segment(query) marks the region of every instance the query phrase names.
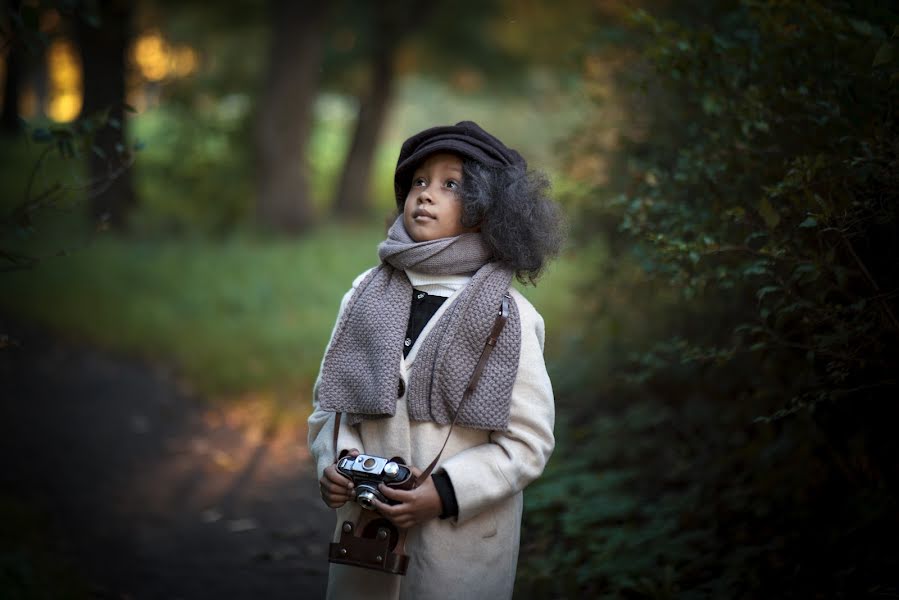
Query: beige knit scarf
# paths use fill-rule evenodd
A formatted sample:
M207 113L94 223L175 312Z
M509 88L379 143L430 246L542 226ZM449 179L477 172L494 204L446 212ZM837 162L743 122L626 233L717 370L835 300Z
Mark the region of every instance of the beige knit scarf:
M417 243L408 235L400 215L389 230L387 239L378 246L378 253L382 263L364 278L348 302L324 358L318 393L319 406L324 410L347 413L349 423L356 424L365 419L387 418L395 414L399 380L400 361L411 305L412 287L405 273L405 268L431 274L451 274L474 273L470 281L443 313L421 344L412 367L407 387L408 412L411 419L447 425L451 422L495 320L503 294L509 290L513 272L492 261L490 250L479 233L464 233L458 236ZM462 408L457 424L487 430L504 430L508 428L511 393L519 364L521 326L516 304L511 302L509 318L487 363L475 392Z

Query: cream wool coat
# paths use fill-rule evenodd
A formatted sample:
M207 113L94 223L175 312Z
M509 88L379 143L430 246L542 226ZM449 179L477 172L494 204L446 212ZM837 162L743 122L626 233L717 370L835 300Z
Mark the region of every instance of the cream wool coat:
M543 358L544 321L537 311L515 288L509 288L520 315L522 336L519 369L512 389L509 431L486 431L456 426L435 471L446 471L453 485L459 509L457 518L431 520L409 531L405 549L411 560L405 577L356 567L330 564L328 599L499 599L512 597L518 555L523 489L541 474L554 446L554 396ZM337 449L358 448L361 452L385 457L402 456L410 464L423 470L438 453L450 426L409 420L404 395L397 400L396 414L389 419L367 420L354 427L341 422ZM320 377L313 390L314 411L308 421L308 442L320 479L325 468L334 462L333 445L334 413L319 410L317 396ZM401 377L407 381L420 346L442 314L462 291L468 278L446 277L448 299L442 304L417 339L406 358L397 349ZM355 521L361 509L354 501L338 509L333 541L339 540L340 526L345 520ZM340 314L366 273L361 274L341 301ZM409 270L413 285L430 293L429 288L419 286ZM440 287L440 279L430 275L430 283Z

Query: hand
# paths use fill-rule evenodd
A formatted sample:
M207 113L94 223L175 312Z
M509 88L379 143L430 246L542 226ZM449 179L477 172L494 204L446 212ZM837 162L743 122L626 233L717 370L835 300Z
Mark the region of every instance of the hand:
M440 516L443 509L441 500L431 477L429 477L416 488L411 490L399 490L380 484L379 489L384 496L400 503L395 505L389 505L374 499L372 503L381 515L385 517L398 527L403 528L409 528ZM422 473L419 469L412 467L412 473L417 478Z
M354 497L352 481L340 474L335 463L329 466L324 470L323 475L320 480L320 492L322 499L328 507L336 509L342 506ZM354 448L348 451L348 456L355 457L361 453L358 449Z

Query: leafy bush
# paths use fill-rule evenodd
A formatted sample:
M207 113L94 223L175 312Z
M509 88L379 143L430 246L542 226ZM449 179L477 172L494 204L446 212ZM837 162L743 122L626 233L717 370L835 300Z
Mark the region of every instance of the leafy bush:
M897 533L897 442L890 428L897 418L895 360L899 346L899 251L899 136L896 50L899 16L884 4L788 1L775 3L749 1L690 12L686 4L664 19L638 10L630 22L646 35L639 47L648 67L649 134L632 136L615 155L619 175L603 188L582 179L595 201L584 203L583 235L607 232L622 270L601 273L584 292L601 297L630 284L634 302L653 325L642 332L657 342L641 346L642 335L619 344L633 360L615 362L619 377L597 381L586 370L566 408L573 415L554 464L529 497L521 582L538 596L596 593L626 597L852 597L896 593L899 556L891 543ZM593 148L598 129L592 125L571 143L576 148ZM625 273L638 263L646 276L635 280ZM663 303L653 298L661 289L668 297Z

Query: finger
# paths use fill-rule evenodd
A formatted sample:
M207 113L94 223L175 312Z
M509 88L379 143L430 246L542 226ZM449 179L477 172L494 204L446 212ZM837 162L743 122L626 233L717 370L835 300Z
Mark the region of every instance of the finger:
M341 477L336 477L325 479L322 483L322 485L327 485L337 487L342 489L348 491L352 490L354 486L351 480Z
M343 490L335 492L322 489L321 494L322 498L329 500L333 502L345 502L354 498L352 495L347 493Z
M355 448L353 448L348 451L348 455L355 458L359 455L360 455L360 451Z
M346 501L354 498L353 494L346 493L346 490L333 491L327 490L322 493L326 497L336 500Z
M404 511L401 507L401 505L390 505L382 502L376 498L374 498L370 501L379 513L393 522L397 518L403 515Z
M344 475L333 465L331 465L324 470L323 476L334 481L347 481L350 479Z
M338 485L346 489L353 489L353 484L351 480L345 477L335 470L331 471L326 469L323 476L323 479L327 479L327 481Z
M416 479L421 475L422 471L416 467L412 466L410 466L410 470L412 473L416 478Z
M403 503L412 502L415 498L414 490L402 490L389 487L381 483L379 485L379 489L383 495L392 500Z
M320 489L328 493L337 495L348 496L352 491L347 487L345 483L341 483L329 481L320 482Z
M350 498L346 496L338 494L332 494L321 488L320 493L321 497L324 503L331 508L338 508L347 502Z

